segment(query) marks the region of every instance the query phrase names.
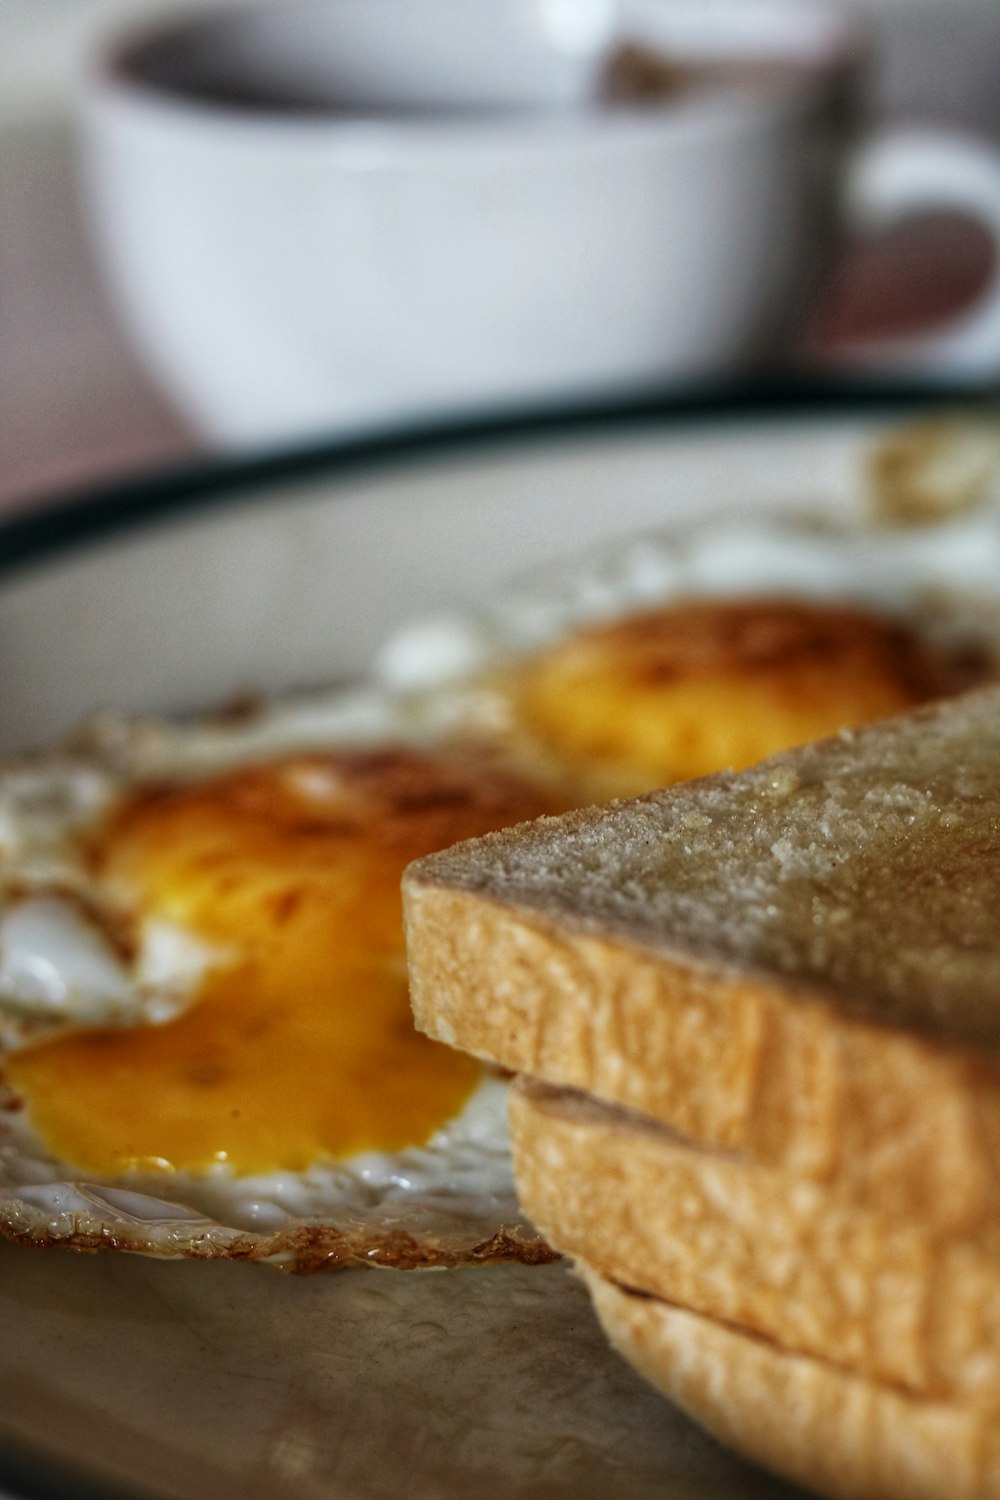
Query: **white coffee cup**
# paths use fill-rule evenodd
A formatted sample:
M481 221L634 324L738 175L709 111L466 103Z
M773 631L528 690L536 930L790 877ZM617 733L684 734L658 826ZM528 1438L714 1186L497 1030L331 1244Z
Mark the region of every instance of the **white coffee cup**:
M827 0L303 0L175 23L116 47L95 75L83 111L87 196L113 293L136 343L175 400L209 436L239 444L366 430L387 423L690 385L774 365L788 354L818 278L845 235L932 207L972 212L1000 242L1000 158L992 146L943 133L909 132L857 144L855 98L867 48L855 21ZM1000 278L972 311L936 334L858 352L861 367L975 380L1000 368ZM670 98L611 105L602 93L610 59L625 48L637 59L679 63L683 85Z

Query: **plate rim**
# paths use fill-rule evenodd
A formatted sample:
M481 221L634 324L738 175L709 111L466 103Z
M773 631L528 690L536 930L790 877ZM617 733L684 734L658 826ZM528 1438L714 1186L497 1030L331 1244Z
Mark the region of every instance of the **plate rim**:
M1000 393L1000 388L958 389L954 385L904 384L872 391L840 386L775 386L583 403L454 421L393 427L353 438L322 438L301 444L197 458L59 492L51 499L27 503L0 519L0 583L27 574L47 562L179 517L245 503L265 503L272 487L386 474L403 467L518 445L545 444L562 439L661 429L666 431L760 420L766 424L896 414L904 417L930 410L972 409Z

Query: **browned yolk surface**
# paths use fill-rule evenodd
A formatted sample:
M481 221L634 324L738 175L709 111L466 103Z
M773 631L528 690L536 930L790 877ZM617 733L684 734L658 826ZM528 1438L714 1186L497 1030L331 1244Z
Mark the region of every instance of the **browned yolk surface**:
M464 763L397 750L303 756L271 766L245 768L193 785L140 791L119 807L92 842L95 873L139 915L151 913L196 935L220 953L185 1013L165 1025L77 1032L27 1048L9 1059L9 1080L27 1099L33 1121L52 1153L94 1174L116 1174L128 1168L199 1171L222 1161L238 1173L292 1170L366 1150L394 1150L425 1141L439 1125L460 1111L479 1075L476 1062L418 1034L412 1026L406 982L399 885L402 870L413 857L547 810L531 789L468 758Z
M686 602L576 632L508 673L507 688L516 724L562 764L583 801L633 795L681 780L756 763L770 754L903 710L958 687L941 655L900 623L858 608L791 601L751 600Z

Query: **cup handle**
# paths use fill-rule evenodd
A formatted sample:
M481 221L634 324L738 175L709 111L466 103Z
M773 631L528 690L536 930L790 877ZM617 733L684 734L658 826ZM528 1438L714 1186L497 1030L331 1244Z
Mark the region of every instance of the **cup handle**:
M941 128L897 127L875 135L860 146L848 172L846 211L848 234L869 235L885 230L904 219L933 210L959 211L977 220L990 232L996 251L991 279L972 305L944 324L924 333L854 343L823 359L842 371L871 376L929 374L948 380L973 383L1000 373L1000 149L987 141Z

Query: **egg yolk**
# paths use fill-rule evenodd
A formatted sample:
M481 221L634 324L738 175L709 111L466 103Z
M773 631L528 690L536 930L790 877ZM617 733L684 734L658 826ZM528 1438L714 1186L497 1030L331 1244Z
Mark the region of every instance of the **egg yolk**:
M896 621L856 608L791 601L752 600L685 602L577 632L513 669L503 685L515 727L557 760L583 801L634 795L674 782L754 764L772 754L902 710L961 686L938 651Z
M399 888L402 871L411 858L546 810L533 789L468 762L463 767L406 751L299 758L279 765L247 768L192 785L138 792L119 808L93 839L91 855L96 875L140 917L152 915L196 934L219 953L185 1012L163 1025L85 1030L33 1045L10 1058L8 1074L51 1152L87 1171L110 1176L129 1169L201 1172L219 1162L240 1174L308 1168L311 1163L423 1143L463 1106L479 1076L478 1063L415 1032L409 1010Z

